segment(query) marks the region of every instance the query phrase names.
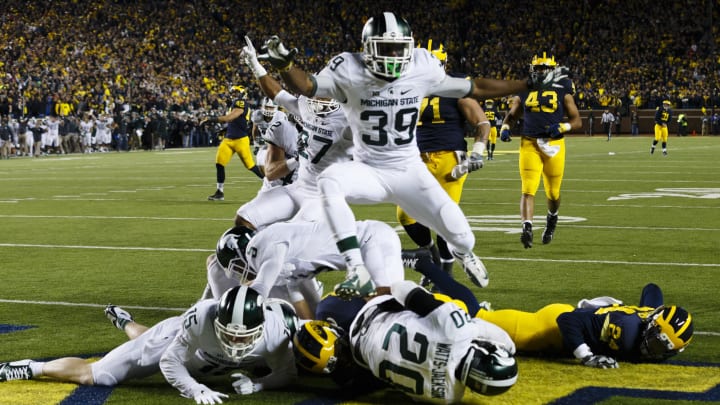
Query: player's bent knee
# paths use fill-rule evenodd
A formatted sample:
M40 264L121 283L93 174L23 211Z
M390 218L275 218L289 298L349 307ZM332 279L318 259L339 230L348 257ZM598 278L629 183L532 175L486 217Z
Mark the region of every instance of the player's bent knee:
M92 374L89 378L87 383L81 383L84 385L111 386L117 386L118 382L114 375L104 370L94 369Z
M475 244L475 237L466 218L458 206L454 202L449 202L442 207L440 211L440 217L444 227L446 228L446 235L440 235L457 250L467 252L472 250Z

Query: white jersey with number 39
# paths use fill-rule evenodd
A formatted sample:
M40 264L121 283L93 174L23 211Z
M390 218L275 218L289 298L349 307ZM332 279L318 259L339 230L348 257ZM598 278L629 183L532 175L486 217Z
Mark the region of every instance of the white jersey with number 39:
M466 97L472 87L468 80L449 77L440 63L430 52L422 48L415 48L409 69L400 77L391 82L374 76L365 66L361 54L345 52L334 57L320 73L315 76L317 85L316 95L331 97L342 103L353 132L354 146L354 159L375 167L392 167L400 165L409 160L420 159L415 138L415 132L420 109L423 98L430 94L440 94L445 96Z

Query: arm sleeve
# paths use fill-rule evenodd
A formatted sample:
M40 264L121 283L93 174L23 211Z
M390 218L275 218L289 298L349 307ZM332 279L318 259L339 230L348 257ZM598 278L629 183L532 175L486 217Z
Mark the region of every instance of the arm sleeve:
M298 116L302 116L301 115L299 108L298 98L284 90L281 90L276 96L273 101L278 104L286 108L289 112Z
M267 296L272 288L276 283L282 271L288 249L287 243L282 241L265 248L260 259L261 264L258 270L256 279L252 282L251 286L263 296Z
M580 358L584 357L588 354L592 354L589 347L585 342L584 333L586 322L589 322L588 315L592 317L592 313L581 311L573 311L560 314L557 319L557 322L565 347L573 351L576 357Z
M188 359L190 347L188 341L187 331L184 328L165 351L161 357L159 365L161 371L168 383L180 391L184 397L193 398L195 392L204 386L192 378L184 364Z
M432 87L428 94L438 95L442 97L459 98L463 98L468 96L471 94L473 85L472 81L467 79L448 76L444 76L446 77L436 85Z

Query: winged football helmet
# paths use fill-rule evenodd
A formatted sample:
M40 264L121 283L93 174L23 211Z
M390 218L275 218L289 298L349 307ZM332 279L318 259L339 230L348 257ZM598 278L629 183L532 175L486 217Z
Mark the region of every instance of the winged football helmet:
M543 52L542 58L537 55L533 56L530 66L530 75L534 82L540 83L548 72L549 71L554 69L558 66L553 56L548 56L546 52Z
M278 110L278 105L271 99L267 97L263 97L261 104L261 111L263 115L268 122L273 117Z
M257 344L261 341L264 327L264 299L257 291L245 285L232 287L223 294L218 305L217 316L214 322L214 331L224 353L235 361L239 361L254 349Z
M494 101L491 99L489 99L485 101L484 106L488 109L492 109L494 105Z
M516 359L505 350L489 342L478 340L474 340L465 357L458 366L455 372L455 376L473 391L479 394L490 396L497 395L505 392L511 388L517 380L518 370Z
M384 78L393 79L401 76L409 67L412 57L414 41L410 27L406 20L391 12L385 12L381 15L372 17L365 23L362 33L363 59L368 69L375 74Z
M254 235L256 231L244 226L236 226L225 231L217 242L216 251L216 256L219 263L223 268L228 278L234 278L240 281L241 285L253 280L257 273L248 266L246 258L246 249L250 240Z
M303 324L293 338L293 349L295 353L295 362L302 368L315 374L331 374L338 368L338 364L343 364L347 361L351 361L348 346L346 332L341 328L329 322L317 320L313 320Z
M691 315L684 309L675 305L666 307L662 306L657 308L647 319L647 326L643 334L640 346L641 355L644 359L651 360L663 360L673 356L685 349L692 339L694 328Z
M440 61L443 66L445 66L447 62L447 53L444 49L442 42L437 49L433 49L433 40L429 38L427 48L431 53L433 55ZM420 47L419 44L418 47Z
M230 93L240 99L245 100L247 97L247 90L244 86L240 85L235 85L230 87Z
M268 298L265 303L265 311L276 312L282 316L285 324L291 334L290 336L294 336L297 331L297 329L299 322L295 309L290 303L282 299L276 298Z

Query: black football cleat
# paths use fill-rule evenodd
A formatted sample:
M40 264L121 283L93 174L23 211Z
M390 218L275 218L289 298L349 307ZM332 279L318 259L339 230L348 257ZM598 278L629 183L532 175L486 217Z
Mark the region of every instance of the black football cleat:
M208 196L208 200L213 201L223 201L224 199L224 194L222 191L218 190L216 190L216 192L212 195Z
M524 223L520 239L521 242L526 249L528 248L532 248L533 243L533 239L532 224L528 223Z
M547 220L545 228L542 235L542 244L548 244L552 241L558 220L558 216L556 214L555 216L548 214L546 220Z
M23 360L19 361L4 363L0 363L0 382L10 381L17 380L27 380L32 379L33 375L29 365L32 360Z

